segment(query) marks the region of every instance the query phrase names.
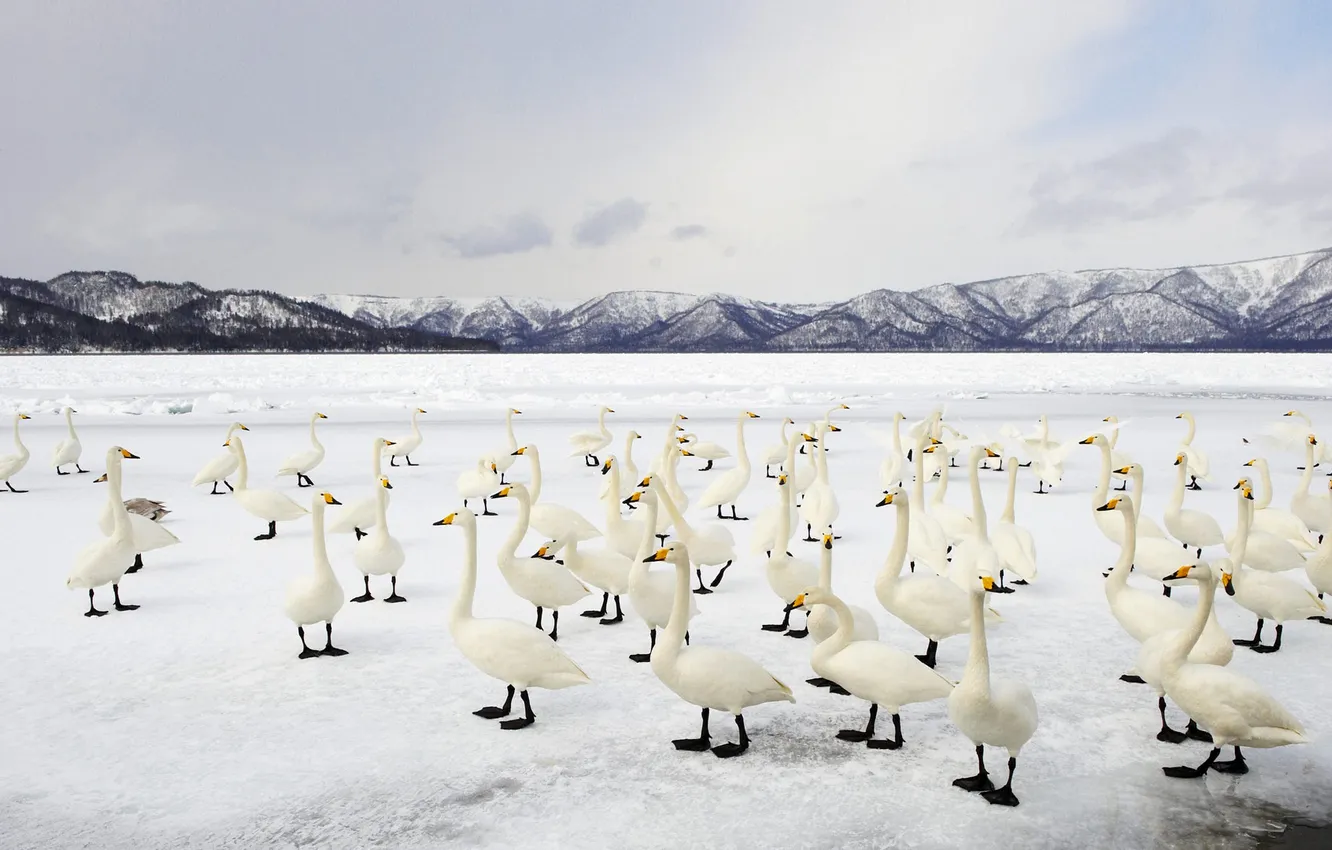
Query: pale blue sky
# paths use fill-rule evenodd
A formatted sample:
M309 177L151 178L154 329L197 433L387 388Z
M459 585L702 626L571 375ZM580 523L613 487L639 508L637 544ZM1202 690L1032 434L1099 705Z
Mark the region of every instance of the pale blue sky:
M476 2L280 0L223 3L0 1L0 274L47 278L68 269L117 268L146 277L285 291L542 295L576 299L623 287L724 292L799 301L1048 269L1225 261L1332 246L1331 4L1323 2L886 2Z

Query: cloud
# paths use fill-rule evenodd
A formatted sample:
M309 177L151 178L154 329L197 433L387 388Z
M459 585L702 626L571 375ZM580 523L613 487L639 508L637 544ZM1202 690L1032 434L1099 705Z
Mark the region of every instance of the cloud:
M709 235L710 231L706 226L698 224L679 225L671 230L670 237L676 241L686 241L698 238L703 238Z
M551 228L536 214L528 212L514 215L498 226L490 225L478 226L458 234L446 234L442 241L454 248L462 258L471 259L526 253L537 248L551 246L553 234Z
M573 237L576 244L586 247L602 247L631 234L639 229L646 220L647 204L626 197L607 206L588 213L574 229Z

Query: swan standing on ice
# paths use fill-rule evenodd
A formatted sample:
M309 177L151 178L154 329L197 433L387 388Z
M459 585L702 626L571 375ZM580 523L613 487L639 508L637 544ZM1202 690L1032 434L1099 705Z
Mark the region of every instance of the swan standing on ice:
M248 464L242 440L239 435L233 435L226 444L238 458L238 479L232 495L245 511L268 522L268 532L255 536L256 541L273 539L277 532L277 522L300 519L308 514L308 510L281 492L264 489L249 489L248 484Z
M1019 576L1011 583L1025 585L1034 580L1037 574L1036 551L1034 539L1030 531L1015 522L1015 500L1018 465L1016 457L1010 457L1007 473L1007 496L1004 510L991 535L991 539L1000 559L1000 582L1002 587L1005 571L1010 571Z
M814 564L794 556L785 550L785 546L777 546L770 552L765 565L765 576L770 588L783 604L783 620L779 623L761 625L762 630L783 633L794 638L802 638L808 635L808 621L803 629L796 630L790 629L790 620L794 605L793 601L802 589L817 582L818 570ZM779 526L776 540L790 539L789 521L793 496L790 477L784 473L778 476L778 486L786 510L779 514Z
M489 496L500 484L500 477L497 464L485 458L479 458L474 470L464 470L457 478L457 492L463 499L463 506L467 507L470 499L483 498L483 509L482 516L496 516L497 514L489 510L488 504Z
M449 628L454 643L471 664L487 676L506 683L507 693L503 706L487 706L472 713L486 719L498 719L510 715L515 690L519 692L524 706L524 717L501 721L500 728L508 730L520 729L532 725L536 719L527 693L530 688L559 689L591 683L589 677L552 639L539 629L506 618L475 618L473 612L477 573L477 541L475 515L465 508L433 524L438 526L457 525L464 529L466 544L463 576L449 616Z
M325 505L341 505L330 493L325 492L312 497L311 510L313 526L313 574L299 577L288 584L284 609L287 617L297 626L303 649L297 657L303 659L320 656L344 656L348 651L332 646L333 619L344 605L344 592L333 571L327 555L325 533ZM322 650L311 649L306 643L304 626L325 623L326 645Z
M1213 517L1200 511L1182 508L1186 486L1185 481L1188 460L1186 455L1181 452L1176 457L1174 464L1178 469L1176 484L1164 513L1164 519L1166 530L1186 547L1196 548L1198 557L1201 557L1203 548L1224 543L1224 536L1218 523Z
M673 604L669 622L660 640L651 652L651 666L658 679L681 698L701 708L702 728L698 738L673 740L676 750L702 752L710 749L719 759L739 756L747 750L750 742L744 724L743 709L761 704L782 701L795 702L791 689L750 658L738 652L708 647L683 647L692 597L689 555L685 544L677 541L667 548L660 549L649 559L655 562L666 561L674 565L676 570ZM708 716L713 709L734 715L739 737L738 743L729 743L711 747Z
M642 505L644 516L644 528L639 549L633 561L629 576L629 597L631 606L650 630L650 653L635 653L628 657L637 664L651 661L651 651L656 645L658 630L668 625L673 604L675 577L672 572L650 570L648 564L652 562L648 556L654 552L655 522L659 506L659 500L654 489L633 492L625 501ZM688 614L691 618L699 612L696 605L691 599ZM689 645L689 633L687 629L684 636L685 645Z
M390 456L390 466L397 466L396 461L398 457L404 457L407 466L416 466L420 465L411 461L410 454L421 446L423 437L419 428L418 416L428 412L418 407L413 412L411 418L411 431L408 436L394 440L385 440L386 451Z
M234 489L226 479L238 469L238 459L234 452L224 451L202 467L191 482L192 487L205 483L212 483L211 495L227 495L216 488L219 482L225 485L230 492ZM237 430L250 431L245 425L239 422L233 422L229 427L225 438L228 442Z
M122 492L122 459L138 459L138 456L119 446L112 446L106 456L108 493L107 503L116 527L111 536L87 545L76 555L74 565L66 583L70 589L87 589L90 606L84 617L99 617L106 614L105 610L96 609L94 602L95 589L109 584L113 586L114 606L117 611L136 610L139 605L125 605L120 601L118 585L134 556L133 539L128 515L123 505Z
M501 486L508 483L505 479L505 475L514 462L520 445L517 441L514 433L512 417L516 415L521 415L522 411L514 408L507 408L505 418L505 425L507 445L482 456L482 459L493 464L499 475L499 482Z
M79 463L82 448L72 421L72 415L77 412L71 407L66 406L63 411L67 427L68 436L57 443L53 451L52 465L58 475L67 475L71 473L60 470L62 466L71 464L75 465L77 473L86 473L90 471L82 469Z
M697 434L691 433L684 433L677 439L682 448L681 455L687 457L697 457L706 461L706 465L697 470L703 472L712 470L715 461L727 459L731 456L729 450L715 442L700 440Z
M25 493L29 491L16 489L10 479L25 467L30 457L29 451L21 440L19 430L19 422L32 418L26 414L17 413L14 418L14 441L17 451L13 454L0 456L0 481L4 482L10 492L17 493Z
M992 678L986 638L983 595L994 586L991 577L969 578L976 586L969 591L971 612L970 620L971 642L968 660L961 680L948 696L948 712L950 720L975 746L979 769L976 775L954 780L953 785L971 792L979 792L992 805L1017 806L1019 801L1011 789L1020 749L1031 739L1038 726L1037 706L1029 687L1018 681ZM1009 755L1007 782L996 790L984 765L984 746L988 745L1005 748Z
M369 585L370 576L388 574L391 578L391 595L383 600L388 603L398 603L408 601L397 592L396 581L397 575L405 561L405 553L399 541L391 535L387 522L387 507L389 494L386 487L376 489L376 522L372 530L356 542L353 555L356 566L363 573L364 593L352 599L353 603L373 600Z
M342 534L354 532L358 541L366 535L365 529L373 527L377 523L378 489L393 490L389 478L382 476L382 455L387 441L382 438L375 438L372 442L372 491L370 495L343 508L328 526L328 532ZM386 508L389 501L386 496Z
M123 508L127 515L131 532L131 545L134 552L133 564L126 570L127 574L138 573L143 567L142 554L178 544L180 540L168 530L157 524L156 520L170 512L160 502L139 498L122 501ZM110 537L115 533L117 526L116 509L108 502L103 507L99 515L99 528L105 536ZM103 474L93 483L106 483L109 479L107 474Z
M532 478L529 487L531 502L531 527L549 538L564 540L576 540L581 542L602 536L602 532L579 513L565 506L541 500L543 475L539 449L534 443L516 449L514 455L527 457L530 461Z
M737 419L737 466L726 472L718 478L705 490L698 503L699 507L706 508L716 507L718 519L727 520L746 521L748 517L742 518L737 515L736 502L749 484L751 476L751 465L744 438L744 425L748 420L760 418L757 413L744 412ZM721 506L730 504L731 513L729 517L723 515Z
M864 743L871 749L899 749L903 743L899 711L900 706L946 698L953 691L953 684L912 656L871 638L854 637L851 620L860 620L841 599L825 588L813 587L796 597L795 604L830 611L836 631L813 649L810 665L821 679L834 683L845 691L870 703L868 723L865 730L840 730L835 737L841 740ZM894 739L875 739L877 713L881 706L891 713L894 729ZM824 543L830 550L831 536Z
M613 625L623 621L621 598L629 590L629 576L633 565L631 559L611 549L604 548L579 550L577 540L557 540L546 541L538 552L538 557L553 558L555 553L562 551L563 557L555 562L565 567L581 581L603 591L603 597L600 608L583 611L580 615L587 618L599 618L600 625ZM608 609L612 595L614 599L615 613L613 617L607 617Z
M316 424L319 420L329 418L324 414L316 411L311 418L309 426L309 438L313 448L288 456L282 463L277 471L278 476L295 475L298 487L310 487L314 484L307 473L315 468L323 461L325 454L325 449L318 439L316 433Z
M779 435L780 441L765 448L761 454L765 464L765 477L774 480L776 476L772 471L771 467L782 463L785 457L788 443L787 428L795 423L793 419L787 417L782 420Z
M492 499L513 497L518 503L518 510L513 529L500 547L497 557L497 564L504 579L514 593L536 607L536 628L541 629L545 609L551 609L553 626L550 635L552 641L558 640L558 625L559 609L575 603L588 595L591 591L564 566L547 562L555 560L548 548L543 546L534 556L523 558L517 557L517 548L529 529L531 503L530 494L524 484L511 484L491 495Z
M1186 487L1191 490L1201 490L1198 479L1208 479L1209 461L1207 455L1192 445L1196 434L1196 420L1192 413L1187 411L1176 416L1176 419L1187 421L1188 427L1187 434L1180 444L1180 452L1186 456L1187 470L1191 480Z
M576 432L569 437L569 442L572 448L571 457L583 456L587 467L595 467L600 465L600 461L597 455L610 444L613 435L605 425L605 418L608 413L612 414L616 412L611 408L603 406L599 409L597 430ZM620 497L616 495L616 502Z

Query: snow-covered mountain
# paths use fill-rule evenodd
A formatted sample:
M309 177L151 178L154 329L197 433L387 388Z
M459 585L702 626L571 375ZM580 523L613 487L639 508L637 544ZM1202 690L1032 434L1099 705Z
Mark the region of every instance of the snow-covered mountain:
M1167 350L1199 347L1228 350L1332 349L1332 248L1296 255L1226 264L1153 270L1121 269L1039 273L961 284L941 284L913 291L880 289L832 304L783 304L715 294L701 296L655 291L616 291L579 304L532 298L396 298L373 295L318 295L295 299L259 291L214 293L195 284L149 283L120 272L72 272L45 283L0 278L0 298L23 298L103 322L123 321L156 330L155 317L204 327L226 336L242 335L255 324L268 328L329 327L344 319L358 328L408 334L419 340L438 336L485 340L511 351L806 351Z

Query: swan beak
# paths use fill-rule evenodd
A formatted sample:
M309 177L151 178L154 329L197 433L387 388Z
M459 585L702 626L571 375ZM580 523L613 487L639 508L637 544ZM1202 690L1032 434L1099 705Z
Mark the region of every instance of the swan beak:
M515 415L521 415L523 411L516 409L511 409L511 413Z
M881 501L876 504L876 507L880 507L892 505L894 502L895 494L887 492L885 492Z
M492 499L508 497L512 488L510 487L505 487L488 497Z
M933 444L923 449L924 453L935 453L937 444Z
M1185 565L1173 573L1167 576L1162 579L1163 582L1175 580L1181 580L1188 577L1192 568L1192 565Z
M493 461L490 466L491 466L492 474L497 472L497 465Z
M627 505L639 502L642 496L641 492L635 491L622 501L622 503Z
M549 546L542 545L530 558L539 559L549 559L553 556L549 556Z
M457 515L456 513L452 513L444 518L434 523L435 526L440 526L453 525Z
M415 412L419 414L425 414L428 412L427 411L421 408L417 408Z
M385 489L394 489L390 481L387 477L381 477L381 486Z
M1114 470L1115 473L1121 475L1129 475L1132 469L1128 466L1124 467L1119 469Z
M1121 500L1118 498L1113 498L1104 505L1096 509L1099 511L1106 511L1115 510Z
M1232 581L1232 577L1230 573L1223 572L1221 578L1221 583L1228 596L1234 596L1235 592Z
M804 606L806 599L806 595L802 592L791 602L792 608L800 608Z
M683 444L689 442L688 438L684 436L681 436L676 438L679 443Z
M690 418L689 417L683 414L677 414L677 417L679 420L686 421Z
M1292 410L1282 414L1283 417L1290 417L1294 415L1295 411Z
M665 561L668 555L668 550L664 548L660 548L655 553L644 560L645 563Z
M1180 414L1175 417L1177 419L1181 419L1183 418L1183 414Z
M139 459L139 457L128 450L122 448L120 451L123 458L128 459Z
M850 410L851 408L847 405L843 403L839 407L844 410Z
M825 549L833 549L833 534L825 534L823 537L823 545Z
M762 418L758 414L751 412L746 411L746 417L753 419Z
M22 420L30 420L31 418L29 415L25 414L19 414L19 419Z
M1254 466L1256 462L1256 458L1243 464L1244 466L1249 467Z
M652 475L645 476L640 482L638 486L641 488L645 488L650 487Z
M523 446L511 453L511 456L521 456L525 454L527 447Z
M841 432L842 428L834 424L829 426L829 432Z
M812 443L817 442L817 438L806 433L802 432L800 436L806 442Z
M1094 444L1094 437L1089 437L1079 441L1079 444L1084 445L1090 445Z
M231 444L231 440L229 439L222 443L223 447L229 447Z
M993 578L989 576L985 576L981 578L982 585L985 591L989 592L993 592L995 587L995 583Z
M606 410L607 413L613 414L617 411L608 407Z
M1173 465L1180 465L1184 463L1185 459L1184 455L1180 454L1182 455L1178 455Z
M1107 416L1102 419L1102 422L1108 422L1110 421L1110 417Z
M782 473L777 477L777 481L779 485L785 485L788 479L786 474Z
M998 456L1000 455L987 447L985 450L986 452L986 457L991 459L1000 457Z
M1254 500L1252 489L1246 484L1242 489L1242 493L1245 499L1247 499L1251 501Z
M604 475L608 473L612 467L612 461L608 458L602 465L601 473Z
M1318 445L1318 441L1314 435L1309 435L1308 439L1309 445Z
M248 427L243 424L238 423L239 427L239 430L245 431L249 431Z
M322 495L324 502L329 505L341 505L343 504L339 501L330 493L325 492Z
M96 479L95 479L93 483L103 483L107 482L108 478L106 473L104 473Z
M681 455L685 457L693 457L694 455L693 453L687 450L682 450Z
M329 417L321 412L316 412L316 418L321 419L328 419Z

